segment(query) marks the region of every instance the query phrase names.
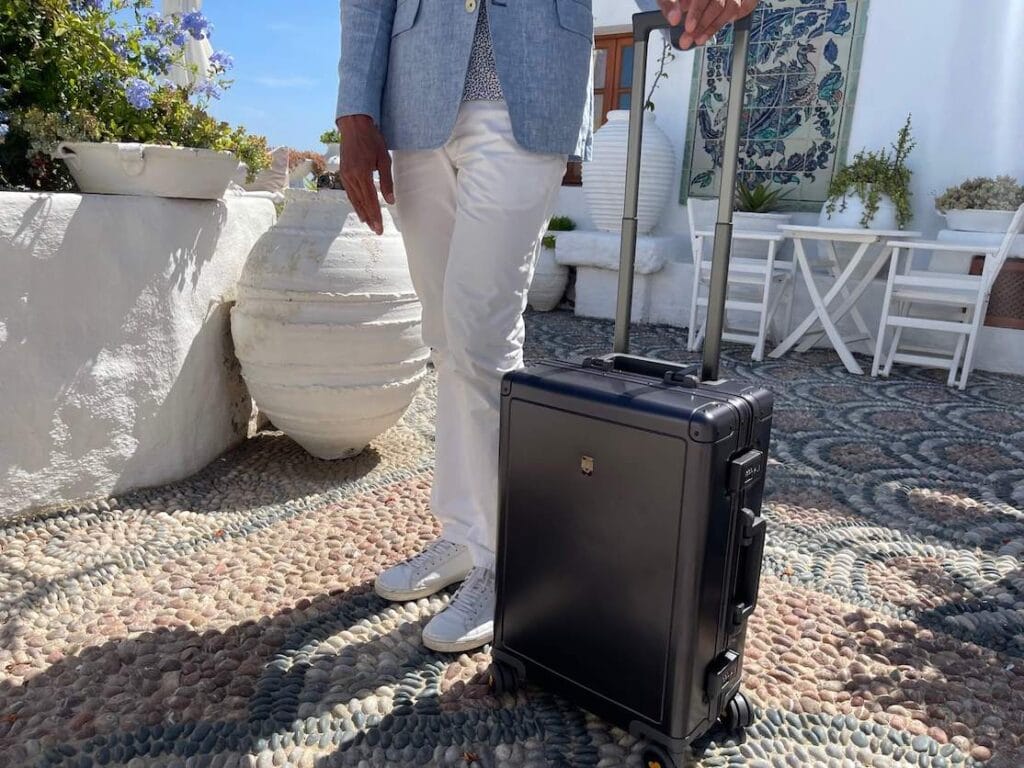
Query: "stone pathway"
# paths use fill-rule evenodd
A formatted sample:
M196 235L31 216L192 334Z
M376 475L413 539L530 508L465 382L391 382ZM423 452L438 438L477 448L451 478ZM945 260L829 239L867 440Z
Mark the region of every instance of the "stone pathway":
M430 653L417 641L420 627L447 602L447 595L403 605L385 604L370 589L375 574L437 534L427 507L432 459L433 382L429 380L402 423L355 460L331 463L311 459L283 435L265 432L187 481L0 526L0 767L117 766L490 766L640 767L638 742L535 687L497 699L484 686L487 653L450 657ZM936 372L900 368L888 382L850 376L832 355L817 352L753 365L738 348L727 356L729 374L768 384L779 396L766 513L770 526L760 605L751 624L744 687L759 709L758 721L740 745L717 735L707 744L702 766L986 766L1018 768L1024 759L1024 380L975 372L967 394L947 389ZM608 348L610 324L556 314L530 317L529 354L567 358ZM636 335L637 350L677 358L684 341L678 329L648 328Z

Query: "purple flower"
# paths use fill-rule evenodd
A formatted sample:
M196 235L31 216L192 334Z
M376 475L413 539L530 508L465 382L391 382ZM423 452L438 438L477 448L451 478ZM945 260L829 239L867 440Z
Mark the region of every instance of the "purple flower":
M96 10L102 10L104 4L103 0L72 0L71 6L74 11L79 13L83 13Z
M113 52L122 58L127 58L129 52L126 34L115 28L109 28L103 31L103 37Z
M143 110L152 107L153 103L152 99L154 88L152 84L139 78L131 78L125 84L125 94L128 101L131 105L137 109Z
M219 71L226 71L231 69L234 65L233 57L225 51L217 51L211 55L210 60L211 66Z
M221 88L213 81L206 79L196 83L193 87L193 94L202 99L220 99L222 92Z
M200 11L192 11L183 15L181 19L181 25L182 29L189 33L194 39L199 40L205 39L212 32L212 28L208 20Z
M145 37L155 41L160 42L171 36L175 32L176 28L175 22L169 18L154 14L148 14L145 19Z
M174 51L168 46L162 46L159 48L150 48L147 52L147 59L151 68L159 72L165 72L170 66L174 57Z
M179 46L183 46L187 42L188 38L188 34L183 30L176 30L171 37L172 44Z

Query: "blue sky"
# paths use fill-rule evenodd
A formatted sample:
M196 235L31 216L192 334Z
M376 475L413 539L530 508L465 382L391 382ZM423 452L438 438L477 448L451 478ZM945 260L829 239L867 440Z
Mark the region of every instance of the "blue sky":
M215 27L211 41L214 48L226 50L235 57L234 85L210 110L220 119L246 126L251 132L266 135L271 146L287 145L299 149L322 149L318 137L333 126L337 87L337 65L339 50L339 0L206 0L202 10Z

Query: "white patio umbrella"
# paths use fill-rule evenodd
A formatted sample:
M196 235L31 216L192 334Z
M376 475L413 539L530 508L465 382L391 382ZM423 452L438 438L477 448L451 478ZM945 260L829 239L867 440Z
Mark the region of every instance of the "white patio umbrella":
M184 46L184 66L177 64L173 65L169 73L169 77L176 85L187 86L204 77L209 69L211 56L213 52L212 47L208 39L196 40L190 36ZM181 15L194 11L201 10L203 0L162 0L162 14L165 18L175 14Z

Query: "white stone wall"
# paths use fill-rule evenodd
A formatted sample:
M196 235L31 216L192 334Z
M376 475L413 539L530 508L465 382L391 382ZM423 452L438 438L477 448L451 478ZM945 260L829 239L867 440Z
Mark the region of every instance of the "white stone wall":
M228 310L235 283L252 245L277 219L269 199L238 198L212 202L92 195L0 193L0 426L0 514L167 482L192 474L245 436L250 407L229 340Z

